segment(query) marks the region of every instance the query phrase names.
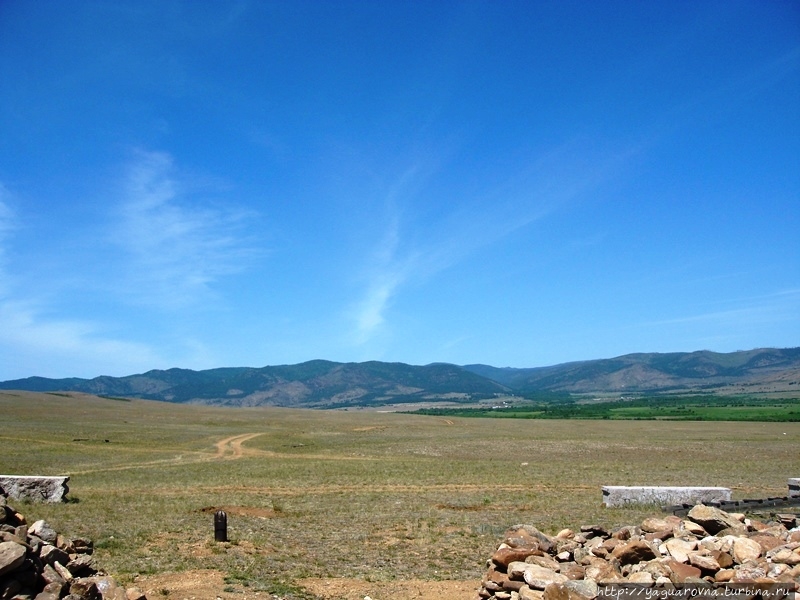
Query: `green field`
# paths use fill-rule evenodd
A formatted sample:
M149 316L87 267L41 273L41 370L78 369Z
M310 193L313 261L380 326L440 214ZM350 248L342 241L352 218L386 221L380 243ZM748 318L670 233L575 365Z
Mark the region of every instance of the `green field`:
M516 402L510 406L488 407L425 408L416 412L430 416L532 419L578 419L585 420L600 419L710 421L749 421L800 422L800 399L701 395L661 395L621 400L602 400L598 401L572 400Z
M800 423L601 420L529 420L439 417L362 411L309 411L282 409L234 409L4 391L0 395L0 474L70 475L71 502L58 505L16 505L23 514L46 519L60 532L94 538L98 563L126 583L141 575L217 568L227 574L229 591L272 591L310 599L302 590L305 578L346 577L370 581L459 579L479 580L506 527L527 522L549 533L591 522L612 526L636 522L657 508L607 509L601 505L601 485L699 485L732 487L735 498L786 495L787 478L800 475ZM212 512L220 507L228 512L231 543L213 543Z

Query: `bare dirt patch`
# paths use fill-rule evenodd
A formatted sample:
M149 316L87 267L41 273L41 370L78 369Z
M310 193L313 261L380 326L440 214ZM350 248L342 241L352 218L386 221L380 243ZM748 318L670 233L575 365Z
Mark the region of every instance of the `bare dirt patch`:
M307 579L300 582L305 589L317 596L322 600L363 600L367 595L374 600L438 600L445 598L456 600L467 600L474 597L480 585L480 581L428 581L418 580L383 582L367 582L362 580L339 578L330 578L326 579Z
M215 600L219 598L226 600L234 598L242 598L241 593L225 592L224 574L220 571L214 570L196 570L177 573L165 573L156 575L140 576L133 581L134 585L146 593L149 598L177 598L191 600Z
M317 578L297 581L300 586L321 600L363 600L367 595L374 600L438 600L442 598L457 600L468 600L473 598L481 583L477 580L457 581L430 581L418 580L383 582L371 582L348 578ZM177 598L183 600L225 600L254 598L274 598L270 593L243 589L226 585L224 573L216 570L195 570L178 573L168 573L138 577L133 583L150 597Z

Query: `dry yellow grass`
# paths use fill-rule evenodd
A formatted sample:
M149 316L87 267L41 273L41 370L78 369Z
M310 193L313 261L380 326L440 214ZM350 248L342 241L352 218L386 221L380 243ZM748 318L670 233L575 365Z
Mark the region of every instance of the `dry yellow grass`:
M8 474L70 475L70 504L21 506L23 512L46 520L69 535L88 535L96 541L98 562L126 582L140 574L216 570L227 574L229 590L276 590L297 598L306 597L298 588L308 578L350 577L365 581L479 579L505 528L524 521L550 532L591 522L612 526L634 522L653 512L654 508L605 509L601 503L601 485L703 485L732 487L736 498L786 494L786 479L800 475L800 423L735 423L628 421L528 421L438 418L359 411L331 412L272 409L227 409L20 392L0 393L0 472ZM213 543L213 508L227 509L231 543Z

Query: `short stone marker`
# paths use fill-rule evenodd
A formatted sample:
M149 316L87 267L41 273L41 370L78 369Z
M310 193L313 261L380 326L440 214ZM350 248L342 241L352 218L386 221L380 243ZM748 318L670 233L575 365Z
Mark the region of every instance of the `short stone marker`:
M622 506L632 504L651 504L663 506L667 505L717 503L731 500L731 489L721 487L682 487L660 486L602 486L603 503L608 507Z
M788 478L788 497L793 498L800 497L800 478Z
M227 529L227 515L225 511L219 510L215 512L214 519L214 525L215 541L220 542L228 542Z
M67 476L22 476L0 475L0 486L8 497L14 500L26 500L53 503L64 502L69 489L66 483L71 479Z

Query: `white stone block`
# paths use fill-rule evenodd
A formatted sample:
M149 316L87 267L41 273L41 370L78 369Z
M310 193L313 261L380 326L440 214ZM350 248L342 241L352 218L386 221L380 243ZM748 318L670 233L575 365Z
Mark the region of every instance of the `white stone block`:
M69 489L67 485L68 476L22 476L0 475L0 487L11 500L26 500L55 503L65 501Z
M629 504L655 504L661 506L667 506L681 504L719 503L731 500L731 489L721 487L683 487L661 486L602 486L603 503L608 507L621 506Z

